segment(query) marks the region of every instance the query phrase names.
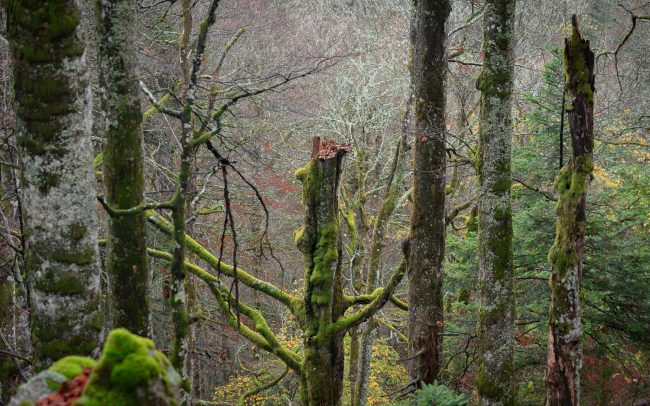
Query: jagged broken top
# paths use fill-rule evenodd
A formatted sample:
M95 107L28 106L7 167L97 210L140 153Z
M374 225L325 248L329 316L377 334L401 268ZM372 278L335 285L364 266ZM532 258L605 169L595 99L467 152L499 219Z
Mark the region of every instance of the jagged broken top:
M313 137L312 152L311 158L317 158L320 160L327 160L335 157L339 152L345 153L349 151L350 145L346 143L338 144L333 140L322 141L320 136Z

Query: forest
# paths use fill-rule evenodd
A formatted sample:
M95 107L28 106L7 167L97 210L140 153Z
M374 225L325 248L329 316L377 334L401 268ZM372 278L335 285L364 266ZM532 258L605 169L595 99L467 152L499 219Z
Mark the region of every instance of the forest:
M650 1L635 0L0 0L0 406L140 405L469 406L547 405L650 406Z

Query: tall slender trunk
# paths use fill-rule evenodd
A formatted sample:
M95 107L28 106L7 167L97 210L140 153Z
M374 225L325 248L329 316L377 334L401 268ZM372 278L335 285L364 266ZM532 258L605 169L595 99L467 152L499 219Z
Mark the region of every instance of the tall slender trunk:
M348 148L345 144L340 146L331 141L321 143L320 138L316 136L311 161L296 174L303 184L303 203L305 207L305 224L297 233L296 242L305 259L304 340L304 359L302 368L303 403L310 406L331 405L339 405L342 396L344 359L343 340L345 331L336 328L335 323L344 313L341 268L341 249L339 207L339 186L343 157Z
M141 204L144 199L144 170L142 136L142 113L140 104L138 80L136 75L137 53L135 37L137 8L135 2L127 0L99 0L95 2L99 77L99 93L101 104L100 119L106 142L104 149L104 182L106 186L108 204L117 209L127 209ZM140 336L149 336L149 281L146 256L146 220L143 211L134 214L109 218L105 267L109 278L112 328L123 327Z
M31 322L35 369L40 370L55 360L69 354L91 354L97 347L103 316L99 309L99 270L94 181L92 168L91 121L91 95L86 70L85 43L81 40L80 13L73 1L39 2L20 0L4 1L8 20L8 34L14 58L15 95L17 119L17 142L20 154L26 269L31 289Z
M477 84L481 91L480 138L478 165L480 185L479 208L479 227L478 231L480 298L478 339L479 357L479 366L476 378L476 385L481 405L515 405L515 393L513 361L515 338L515 315L511 196L511 151L512 137L511 114L511 96L513 84L514 56L514 22L515 0L488 0L485 4L483 26L484 33L483 58L483 68Z
M555 241L549 253L549 259L552 265L551 286L552 293L549 320L549 337L546 380L547 392L547 405L580 405L580 371L582 363L581 337L582 333L580 295L586 221L586 188L593 169L593 129L594 55L590 49L588 41L581 37L575 14L572 18L572 36L565 39L565 82L568 102L565 106L568 116L572 145L572 153L569 161L561 170L556 180L556 188L558 193L556 235Z
M410 229L409 308L408 334L409 338L409 371L411 378L420 383L431 383L436 379L441 366L442 354L443 307L442 298L442 271L445 247L445 176L446 168L445 141L446 71L447 67L446 52L446 22L451 10L451 3L447 0L417 0L416 33L412 78L414 90L415 131L413 204Z

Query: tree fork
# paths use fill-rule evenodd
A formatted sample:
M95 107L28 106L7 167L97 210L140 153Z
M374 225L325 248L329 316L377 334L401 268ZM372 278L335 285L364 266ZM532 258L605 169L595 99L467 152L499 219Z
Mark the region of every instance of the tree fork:
M580 405L580 371L582 364L582 352L581 341L582 333L580 294L586 220L586 192L588 180L593 170L593 131L594 55L585 39L580 34L575 14L572 18L572 36L565 39L564 62L568 104L564 107L567 112L572 145L572 153L569 161L561 170L556 180L556 189L558 193L556 233L555 241L549 253L552 270L550 282L552 296L549 317L549 338L546 379L547 393L547 406Z

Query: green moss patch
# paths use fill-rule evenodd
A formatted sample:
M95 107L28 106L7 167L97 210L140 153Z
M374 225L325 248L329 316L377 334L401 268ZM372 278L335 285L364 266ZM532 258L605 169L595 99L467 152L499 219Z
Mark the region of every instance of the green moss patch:
M123 329L116 329L109 334L102 356L94 369L84 395L77 404L89 406L113 404L127 406L134 405L178 405L175 394L175 389L180 380L179 376L171 367L169 360L160 352L155 350L154 345L151 340L134 335Z

